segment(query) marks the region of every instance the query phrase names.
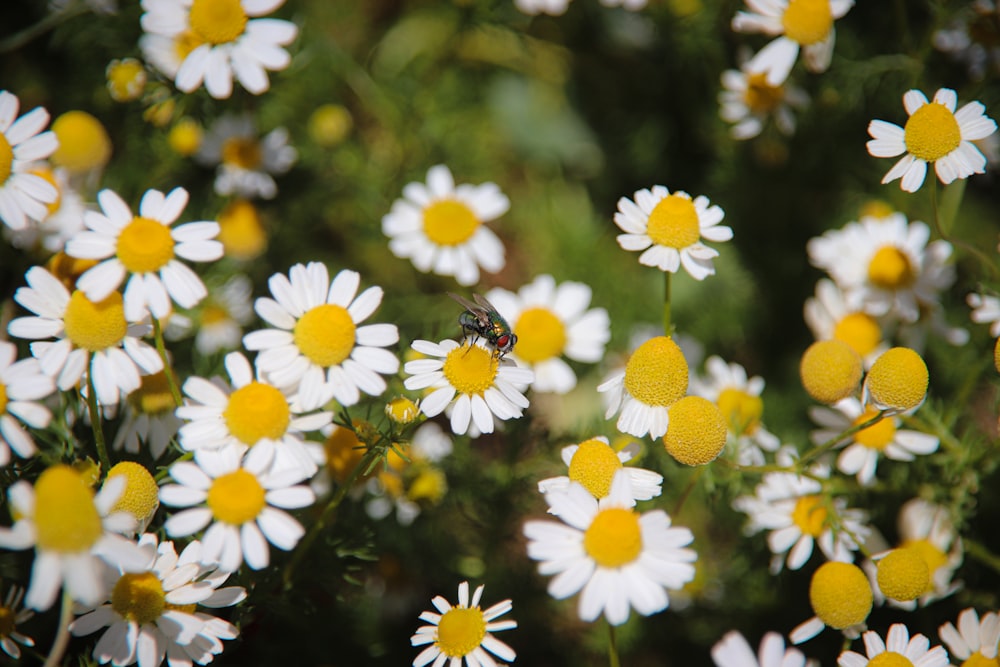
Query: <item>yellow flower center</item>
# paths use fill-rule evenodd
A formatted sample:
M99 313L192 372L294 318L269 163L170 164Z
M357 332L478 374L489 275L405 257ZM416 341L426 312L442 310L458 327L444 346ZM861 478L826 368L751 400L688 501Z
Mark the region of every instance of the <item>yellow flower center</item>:
M216 519L225 523L238 526L254 520L266 506L265 490L253 474L243 469L239 469L216 478L213 482L207 494L207 504Z
M755 396L736 388L729 387L722 390L718 395L717 404L719 409L725 417L730 429L736 434L753 434L759 427L763 409L763 402L760 396Z
M903 655L892 651L887 651L874 657L867 663L868 667L913 667L913 663Z
M643 546L638 514L629 509L619 508L610 508L598 512L584 534L584 548L588 555L600 566L611 568L619 567L635 561L640 555Z
M782 102L786 93L782 85L774 86L767 83L767 73L748 74L746 89L744 93L744 102L751 111L760 114L772 113Z
M162 370L154 374L141 376L141 387L129 395L129 401L133 408L140 413L152 415L161 415L173 411L176 407L170 388L165 371Z
M882 289L893 290L905 289L913 284L916 279L916 272L907 255L899 249L893 246L884 246L879 249L872 258L868 267L868 278L872 284Z
M792 512L792 521L804 534L816 538L820 536L827 522L828 512L822 504L821 496L813 495L799 498Z
M591 439L580 443L570 462L568 475L570 480L577 482L584 486L591 495L599 499L608 495L613 477L616 471L622 467L622 463L616 453L607 443L597 439Z
M141 94L146 82L146 72L141 63L133 58L126 58L119 61L114 61L108 68L106 73L108 90L111 96L115 101L124 102L136 99Z
M872 399L879 405L900 410L908 410L917 406L924 400L929 382L928 370L922 358L913 349L897 347L884 352L876 361L869 372L866 383Z
M893 440L896 433L896 428L892 418L884 418L879 421L855 434L854 438L856 442L876 451L883 451ZM857 426L870 420L880 413L876 409L868 408L865 412L854 420L852 425Z
M935 545L926 539L905 540L900 547L913 551L920 555L924 560L927 566L930 578L926 592L931 592L934 588L933 578L937 571L948 564L949 559L947 555Z
M62 250L51 257L45 264L45 268L66 287L70 291L74 290L76 282L81 275L94 266L98 264L97 260L75 258L68 255Z
M326 466L332 478L341 483L345 481L359 463L366 451L366 447L357 437L354 431L349 428L337 426L325 440L324 447L327 461Z
M7 386L4 383L0 382L0 415L5 415L8 402Z
M263 154L261 146L256 139L241 137L232 137L224 141L221 151L221 159L224 164L237 167L246 170L258 169L262 162Z
M14 609L0 604L0 638L7 638L16 628L16 614Z
M652 338L641 345L631 356L626 366L624 381L624 387L632 397L649 406L668 407L683 397L687 390L688 382L688 366L680 349L670 337L661 336Z
M155 220L137 216L121 230L117 243L117 256L129 273L140 274L158 271L174 257L174 242L169 227Z
M245 261L253 259L263 253L267 246L267 235L257 210L252 203L244 200L236 200L227 206L219 216L220 231L217 238L223 245L227 256L237 260Z
M469 344L468 346L460 346L448 353L443 366L443 372L447 380L458 392L468 395L481 395L492 385L498 371L498 361L497 356L476 345Z
M51 158L54 164L61 165L73 172L82 172L102 167L107 163L111 153L111 144L110 139L104 127L94 116L82 111L69 111L59 116L53 123L51 128L58 138L59 145Z
M961 667L996 667L1000 666L1000 658L986 658L981 652L977 651L966 660L962 662Z
M263 438L278 440L286 433L290 420L290 409L286 397L275 387L255 381L248 384L234 391L229 398L228 405L222 415L231 434L245 444L252 446Z
M351 113L346 107L335 104L323 104L314 110L308 121L308 129L310 138L322 147L331 148L341 143L349 134L353 126L353 119Z
M871 612L873 601L873 595L867 577L861 569L853 564L835 561L829 561L820 566L813 575L810 585L809 596L812 607L817 616L825 625L838 630L863 622Z
M5 183L9 177L13 169L13 162L14 156L12 147L4 134L0 131L0 184Z
M392 421L398 424L405 425L410 423L416 418L419 413L419 409L416 403L409 398L400 396L393 399L388 402L385 407L385 413Z
M882 339L881 329L876 319L865 313L857 312L846 315L835 324L832 338L845 342L855 350L859 356L864 357L873 351Z
M900 548L892 551L879 561L877 567L877 582L880 589L886 597L899 601L909 601L914 600L927 591L930 586L930 573L926 562L917 551L905 548Z
M942 104L932 102L922 106L913 113L906 122L904 130L904 141L909 153L918 158L931 162L938 160L955 150L961 144L961 130L953 113Z
M567 338L566 329L561 320L549 309L537 307L527 309L522 312L514 327L514 332L518 339L517 348L517 355L529 363L536 363L560 355L565 347Z
M435 504L439 503L447 491L447 482L445 474L436 468L427 468L420 471L418 475L411 483L407 493L409 499L416 502L423 500Z
M687 248L697 242L700 237L700 225L696 209L691 199L678 194L671 194L661 200L654 208L650 214L647 224L647 233L654 244L677 249Z
M311 362L324 368L337 365L344 361L354 349L356 341L356 326L349 312L343 307L333 304L322 304L311 309L300 317L293 330L295 345Z
M65 553L76 553L88 551L101 536L103 532L102 521L93 500L93 493L80 474L71 467L59 464L46 469L40 476L35 485L35 501L34 518L36 526L38 548Z
M215 45L231 42L243 34L248 18L239 0L194 0L191 6L189 18L191 28L203 41Z
M127 481L125 489L111 511L124 511L134 516L141 525L152 517L159 505L158 494L159 487L150 472L143 466L137 463L129 461L122 461L112 467L108 473L108 480L117 475L125 476Z
M786 37L804 46L808 46L825 40L832 29L833 19L830 0L790 0L789 4L782 17L782 23Z
M72 293L64 315L64 328L66 336L76 347L93 352L116 346L123 340L127 332L127 324L124 315L122 294L114 292L98 303L90 301L81 291L77 290Z
M433 202L423 209L423 223L424 231L430 241L439 246L456 246L466 242L474 233L481 223L472 210L465 204L459 201L451 199L441 199Z
M839 340L828 340L813 343L804 353L800 363L800 375L804 388L812 398L823 403L831 404L850 395L856 390L862 375L862 360L856 351L846 343Z
M183 62L194 49L207 42L201 36L192 30L188 30L175 36L173 46L175 55L178 61Z
M480 645L486 634L486 622L482 612L479 608L453 607L443 614L438 624L436 645L441 653L451 658L461 658L471 653Z
M727 438L727 426L723 414L715 404L705 398L696 396L687 396L680 399L669 408L668 430L663 438L665 449L675 460L687 465L701 465L711 462L721 453Z
M127 620L135 622L140 626L156 621L166 609L165 593L160 579L151 571L139 573L127 573L120 577L113 589L111 597L111 605L114 611Z
M168 134L168 143L172 150L184 157L188 157L196 153L201 146L203 135L202 129L198 122L190 118L182 118L175 123L171 128Z
M232 319L229 312L222 304L216 303L209 303L201 310L201 323L208 326L224 323Z

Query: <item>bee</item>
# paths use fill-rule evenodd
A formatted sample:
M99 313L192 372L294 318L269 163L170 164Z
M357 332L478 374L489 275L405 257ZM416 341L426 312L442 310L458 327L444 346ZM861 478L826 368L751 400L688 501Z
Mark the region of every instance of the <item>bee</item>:
M501 359L512 350L517 341L517 336L513 333L509 324L491 303L483 297L477 294L473 295L475 303L448 291L448 295L462 305L466 310L460 314L458 321L463 330L463 338L471 335L473 345L479 337L484 338L494 349L494 353Z

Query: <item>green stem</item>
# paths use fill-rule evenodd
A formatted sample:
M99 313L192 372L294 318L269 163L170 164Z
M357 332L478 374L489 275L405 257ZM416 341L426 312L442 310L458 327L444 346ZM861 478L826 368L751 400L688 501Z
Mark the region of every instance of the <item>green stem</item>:
M608 650L609 663L610 667L620 667L620 661L618 653L616 630L615 626L608 622L609 635Z
M56 636L48 655L42 667L54 667L60 663L68 645L70 637L69 629L69 625L73 615L73 600L64 586L59 621L59 625Z
M95 442L95 446L103 473L107 474L111 467L111 462L108 453L102 426L102 419L97 400L93 379L93 352L88 355L87 388L87 401L91 424Z
M161 324L157 318L152 318L154 334L155 345L164 366L164 373L172 396L177 407L183 406L183 398L173 373L165 346Z
M663 312L664 336L671 336L672 329L671 316L671 273L665 270L664 274L665 278L664 282L665 286Z
M965 551L969 556L990 567L995 571L1000 573L1000 556L994 553L977 541L969 539L963 536L962 540Z
M687 485L678 500L673 513L671 516L676 519L688 498L694 489L700 477L707 466L699 466L692 475Z

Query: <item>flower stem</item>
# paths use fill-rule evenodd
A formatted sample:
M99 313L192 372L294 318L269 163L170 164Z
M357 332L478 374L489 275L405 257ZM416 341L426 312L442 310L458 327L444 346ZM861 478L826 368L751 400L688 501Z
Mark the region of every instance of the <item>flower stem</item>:
M58 630L54 641L47 657L42 667L54 667L60 663L68 645L70 637L69 628L70 621L72 617L73 601L69 593L64 587L62 598Z
M665 276L664 283L665 287L664 296L663 314L664 336L671 336L672 329L671 316L671 273L665 270L664 275Z
M608 653L610 667L620 667L620 661L618 653L617 639L615 626L609 622L608 625L609 632Z
M1000 557L991 551L981 543L963 536L962 540L965 551L973 558L991 568L996 572L1000 573Z
M101 413L98 404L93 379L93 352L88 355L87 388L87 398L88 408L96 449L103 473L107 474L111 467L102 425Z
M674 518L679 514L688 498L696 486L706 466L699 466L692 474L688 483L678 500L673 513L671 516Z
M172 396L177 407L183 406L183 399L167 355L162 328L158 319L152 318L154 333L155 346L163 363L165 376Z

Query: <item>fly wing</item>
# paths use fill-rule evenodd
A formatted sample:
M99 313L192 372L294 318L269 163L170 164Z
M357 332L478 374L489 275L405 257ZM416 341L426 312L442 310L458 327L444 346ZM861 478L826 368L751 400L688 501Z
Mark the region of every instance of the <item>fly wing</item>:
M456 301L477 318L482 326L488 324L488 317L486 312L482 306L476 304L461 296L451 292L447 292L448 295ZM474 295L477 300L481 297Z
M484 297L478 294L473 294L474 299L480 305L477 307L499 314L499 311Z

